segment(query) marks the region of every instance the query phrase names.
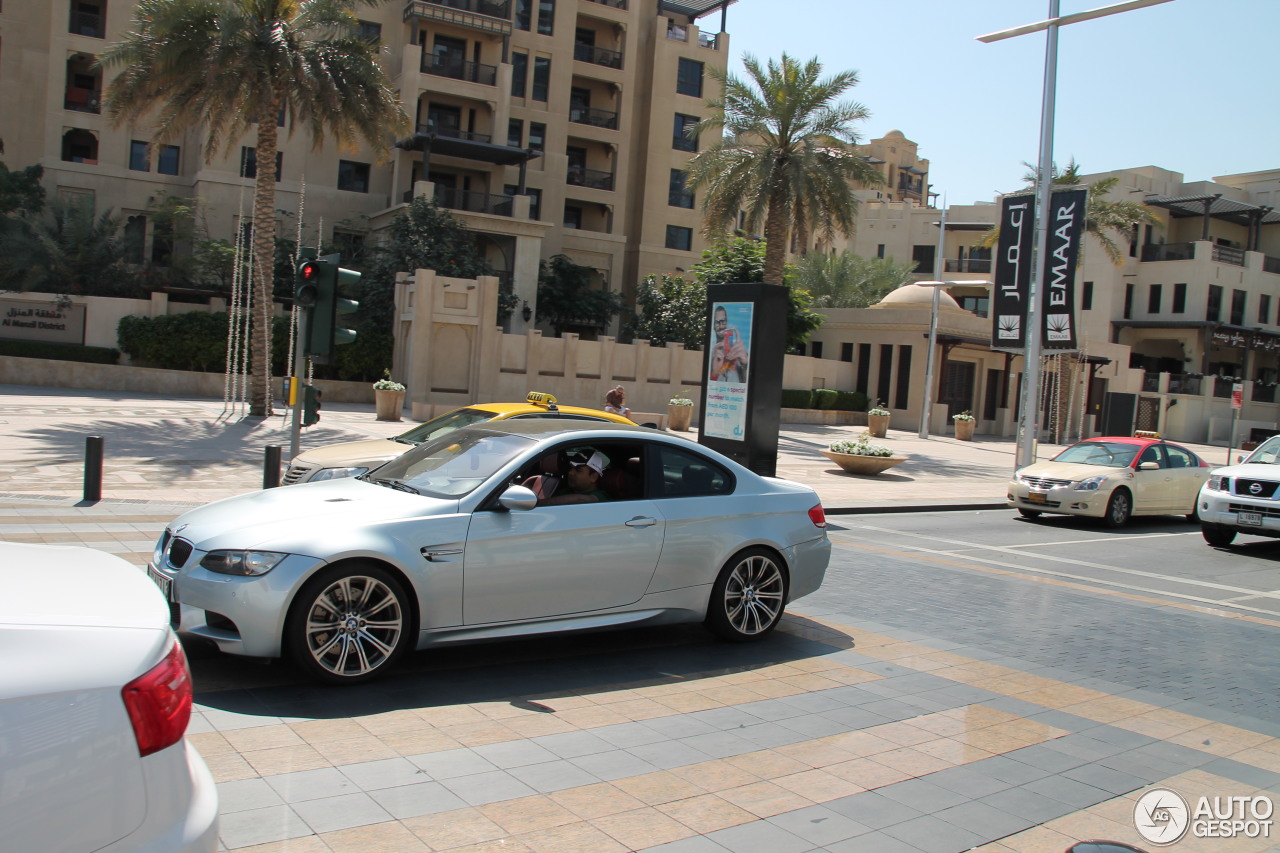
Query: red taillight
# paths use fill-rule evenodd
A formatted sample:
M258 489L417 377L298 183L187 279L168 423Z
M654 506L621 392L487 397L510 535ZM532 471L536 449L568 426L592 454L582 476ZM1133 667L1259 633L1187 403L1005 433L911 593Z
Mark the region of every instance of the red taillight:
M814 525L820 528L825 528L826 524L825 514L822 505L818 504L808 511L808 515Z
M172 650L154 667L125 686L122 691L122 697L133 727L141 756L146 756L173 745L183 737L189 721L193 699L191 676L182 648L175 639Z

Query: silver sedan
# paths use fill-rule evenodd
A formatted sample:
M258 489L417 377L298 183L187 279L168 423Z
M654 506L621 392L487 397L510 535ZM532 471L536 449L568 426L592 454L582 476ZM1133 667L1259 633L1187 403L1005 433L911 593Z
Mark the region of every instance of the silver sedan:
M188 512L169 525L157 544L149 571L177 606L180 633L207 638L229 653L258 657L290 657L317 679L348 684L383 673L407 650L435 644L616 627L699 621L729 641L759 640L775 628L788 602L819 589L831 554L821 502L810 488L790 481L759 476L724 456L682 438L637 427L606 424L571 427L556 421L506 421L472 426L420 445L366 475L242 495ZM571 459L591 469L567 477Z

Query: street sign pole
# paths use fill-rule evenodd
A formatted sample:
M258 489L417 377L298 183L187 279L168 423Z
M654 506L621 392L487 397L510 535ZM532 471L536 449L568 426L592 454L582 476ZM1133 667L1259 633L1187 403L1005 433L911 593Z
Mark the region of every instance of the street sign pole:
M311 308L302 308L299 312L292 381L291 386L293 399L290 438L290 461L300 453L300 439L302 412L304 394L301 386L304 377L306 360L305 347L310 322Z

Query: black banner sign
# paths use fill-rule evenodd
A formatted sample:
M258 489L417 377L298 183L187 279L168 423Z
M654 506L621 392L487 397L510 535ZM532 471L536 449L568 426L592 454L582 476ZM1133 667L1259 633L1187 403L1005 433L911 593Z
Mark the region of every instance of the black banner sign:
M1087 189L1053 192L1051 199L1047 256L1040 286L1040 304L1043 309L1042 337L1044 349L1063 350L1077 350L1075 300L1075 275L1081 241L1085 232Z
M991 349L1020 351L1025 349L1028 303L1034 243L1034 211L1035 199L1033 195L1006 196L1002 203L998 249L994 265L994 278L991 305L992 329Z

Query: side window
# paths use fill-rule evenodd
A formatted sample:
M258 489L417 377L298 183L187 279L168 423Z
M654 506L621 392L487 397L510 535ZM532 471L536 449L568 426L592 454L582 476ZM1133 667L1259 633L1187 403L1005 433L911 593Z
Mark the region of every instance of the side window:
M1169 445L1165 445L1165 450L1168 460L1168 468L1186 468L1199 467L1198 461L1187 451L1182 448Z
M661 481L656 492L659 496L668 498L719 495L729 494L733 491L734 481L731 474L714 462L698 454L661 444L655 448Z
M1138 461L1139 466L1144 463L1153 462L1157 462L1162 468L1166 467L1163 462L1157 445L1150 445L1142 453Z

